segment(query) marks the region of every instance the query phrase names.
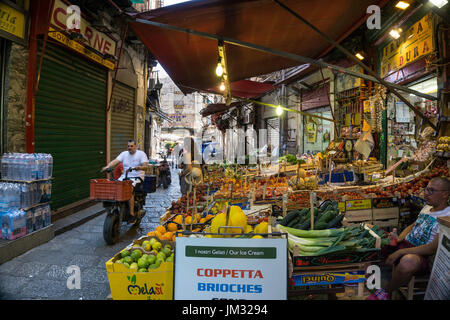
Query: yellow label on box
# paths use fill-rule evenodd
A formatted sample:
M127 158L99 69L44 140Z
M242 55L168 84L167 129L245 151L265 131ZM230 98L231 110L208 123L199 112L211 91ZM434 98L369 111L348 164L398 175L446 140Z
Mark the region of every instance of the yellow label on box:
M346 210L349 211L354 210L358 210L371 209L372 206L371 199L361 199L357 200L350 200L346 201Z
M346 210L345 202L339 202L338 205L339 212L345 212Z

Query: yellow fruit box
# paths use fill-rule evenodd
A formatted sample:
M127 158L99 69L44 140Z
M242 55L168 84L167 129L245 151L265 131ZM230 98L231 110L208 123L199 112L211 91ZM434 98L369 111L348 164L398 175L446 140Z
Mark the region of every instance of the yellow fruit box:
M173 300L173 288L174 266L174 262L162 262L158 268L145 272L138 272L131 270L121 263L114 263L121 258L121 252L124 250L133 250L137 249L145 253L152 254L139 247L143 241L151 239L153 237L143 237L132 242L134 243L128 246L105 263L112 296L113 300ZM163 246L168 243L174 248L175 243L170 241L159 240Z

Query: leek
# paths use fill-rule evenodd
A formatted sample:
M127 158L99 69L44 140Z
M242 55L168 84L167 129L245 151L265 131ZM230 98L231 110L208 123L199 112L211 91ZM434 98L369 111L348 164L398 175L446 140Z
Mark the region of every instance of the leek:
M306 238L316 238L337 237L339 236L344 232L345 228L336 229L314 230L303 230L287 227L281 225L277 225L276 227L287 232L292 235L299 237Z

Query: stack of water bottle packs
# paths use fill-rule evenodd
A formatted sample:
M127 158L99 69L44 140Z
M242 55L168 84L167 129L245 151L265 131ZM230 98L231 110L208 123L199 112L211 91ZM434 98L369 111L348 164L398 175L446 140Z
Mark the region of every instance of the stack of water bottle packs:
M51 224L51 211L48 203L51 197L51 179L53 168L53 157L49 154L8 153L2 156L1 169L2 181L0 181L0 208L1 238L11 240L15 239L47 226Z

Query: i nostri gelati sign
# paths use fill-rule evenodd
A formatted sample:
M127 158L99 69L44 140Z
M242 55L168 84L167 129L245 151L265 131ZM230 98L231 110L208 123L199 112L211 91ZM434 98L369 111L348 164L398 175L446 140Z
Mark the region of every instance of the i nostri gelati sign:
M287 239L235 239L213 238L184 238L177 238L174 293L175 300L247 299L252 300L285 300L287 296Z

